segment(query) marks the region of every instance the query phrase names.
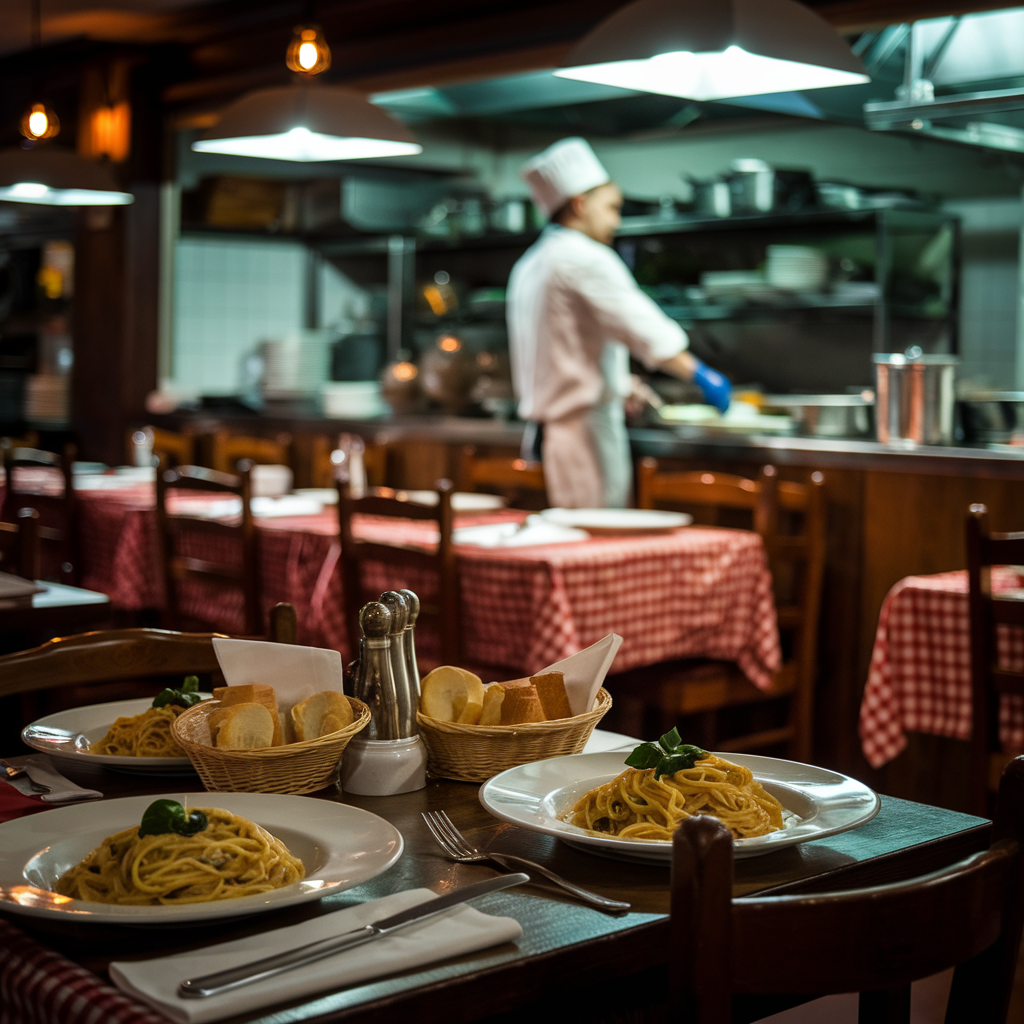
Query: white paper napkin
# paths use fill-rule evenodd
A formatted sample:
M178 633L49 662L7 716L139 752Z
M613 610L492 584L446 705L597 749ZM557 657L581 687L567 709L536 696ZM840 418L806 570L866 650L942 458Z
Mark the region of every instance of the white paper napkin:
M24 764L32 780L38 784L50 787L50 792L42 794L32 793L30 789L21 791L27 795L37 795L45 803L61 804L91 799L101 798L104 794L99 791L82 787L65 777L53 767L52 763L44 755L33 755L25 759ZM9 780L19 788L16 783L21 780Z
M110 963L110 975L117 987L183 1024L201 1024L255 1011L262 1011L275 1004L357 984L381 976L419 968L442 959L459 956L518 939L523 927L513 918L489 916L465 904L389 936L234 991L202 999L183 999L176 994L180 981L228 969L309 943L353 931L381 917L395 914L434 897L436 893L422 888L394 894L284 928L174 956L142 961Z
M584 531L549 522L536 515L530 515L521 527L515 522L496 523L456 528L453 532L453 543L487 548L518 547L579 542L589 540L591 536Z
M284 742L294 742L290 713L292 707L315 693L326 690L343 691L343 671L340 651L260 641L239 640L214 637L214 650L227 685L265 684L273 687L277 698Z
M612 633L591 646L569 657L546 667L536 674L558 671L562 672L570 705L574 715L582 714L593 709L594 701L623 641L622 636Z

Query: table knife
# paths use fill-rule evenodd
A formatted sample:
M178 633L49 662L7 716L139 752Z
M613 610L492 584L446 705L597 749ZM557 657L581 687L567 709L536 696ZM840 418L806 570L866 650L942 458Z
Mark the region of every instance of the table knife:
M463 887L426 901L400 913L377 920L351 932L318 941L238 967L180 982L178 996L189 998L203 998L219 994L314 962L385 936L407 926L434 916L452 907L481 896L528 882L530 877L524 873L511 873Z

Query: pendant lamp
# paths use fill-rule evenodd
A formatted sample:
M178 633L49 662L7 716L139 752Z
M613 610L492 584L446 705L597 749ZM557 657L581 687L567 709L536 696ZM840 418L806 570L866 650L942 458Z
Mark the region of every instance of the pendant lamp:
M134 201L133 194L120 190L113 176L105 166L85 159L70 151L46 145L25 149L14 147L0 151L0 200L56 206L128 205Z
M191 147L196 151L302 162L359 159L417 154L422 150L409 130L385 111L368 102L362 95L340 87L301 82L294 85L261 90L245 95L227 108L216 125L206 131Z
M863 66L843 40L820 16L794 0L635 0L596 26L570 53L555 76L702 101L858 84L870 81Z

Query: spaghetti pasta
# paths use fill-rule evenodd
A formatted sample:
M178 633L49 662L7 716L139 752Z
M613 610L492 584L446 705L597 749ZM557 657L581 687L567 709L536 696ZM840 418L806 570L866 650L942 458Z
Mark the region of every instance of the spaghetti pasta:
M175 741L171 732L171 724L185 709L177 705L170 704L162 707L150 707L140 715L118 718L102 739L90 745L90 753L107 755L149 757L187 757L186 753Z
M656 778L655 768L628 768L613 780L590 791L578 801L565 817L567 822L595 833L625 838L669 841L683 819L696 814L710 814L722 820L736 839L760 836L783 828L782 805L757 782L749 769L708 754L688 768Z
M306 868L282 842L248 819L217 808L196 808L208 820L205 828L192 835L168 833L139 836L139 825L106 838L103 843L58 879L53 889L59 894L91 902L125 905L174 905L237 898L267 892L303 879Z

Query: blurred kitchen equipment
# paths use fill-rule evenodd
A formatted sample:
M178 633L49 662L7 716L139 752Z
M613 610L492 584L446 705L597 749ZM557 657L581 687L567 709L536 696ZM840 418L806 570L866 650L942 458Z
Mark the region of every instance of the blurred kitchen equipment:
M729 217L732 213L732 203L729 182L723 178L718 178L706 181L701 181L689 175L683 175L684 179L689 182L693 191L693 203L695 212L702 216L709 217Z
M952 443L953 437L956 369L960 361L958 357L947 355L925 355L919 346L912 346L903 353L877 353L873 355L876 374L876 418L877 438L882 443L912 446L916 444L947 445Z
M266 399L287 399L316 394L322 384L327 378L329 355L329 341L334 339L332 333L321 329L306 329L295 333L283 339L268 340L261 342L260 351L264 363L263 394Z
M965 440L978 442L1017 445L1024 444L1024 392L1002 391L976 389L970 391L962 390L959 396Z
M361 419L384 415L387 411L387 406L384 400L381 383L375 380L366 381L338 381L324 383L321 387L321 396L324 415L331 417Z
M492 231L507 233L521 233L527 230L528 224L527 201L521 198L509 198L502 200L497 200L490 205L488 217L490 227Z
M475 359L460 339L453 334L442 334L422 355L420 361L420 379L423 393L442 406L445 412L456 414L462 411L468 403L470 392L479 374Z
M815 197L813 180L810 171L775 169L762 160L754 158L742 158L733 161L727 178L733 214L753 214L775 212L791 212L813 205Z
M383 361L384 342L380 332L369 330L360 330L342 337L333 343L331 353L331 379L335 381L372 381L377 379Z
M783 245L769 245L767 249L765 276L769 284L776 288L794 291L820 291L828 281L829 269L828 259L821 251L810 247Z
M424 398L420 383L419 368L410 360L408 352L399 352L399 359L386 367L382 379L383 397L394 414L409 414L420 410L424 403Z
M867 389L855 394L763 395L763 405L770 408L785 409L796 420L798 433L820 437L848 438L870 436L873 428L872 416L875 399L874 392Z

